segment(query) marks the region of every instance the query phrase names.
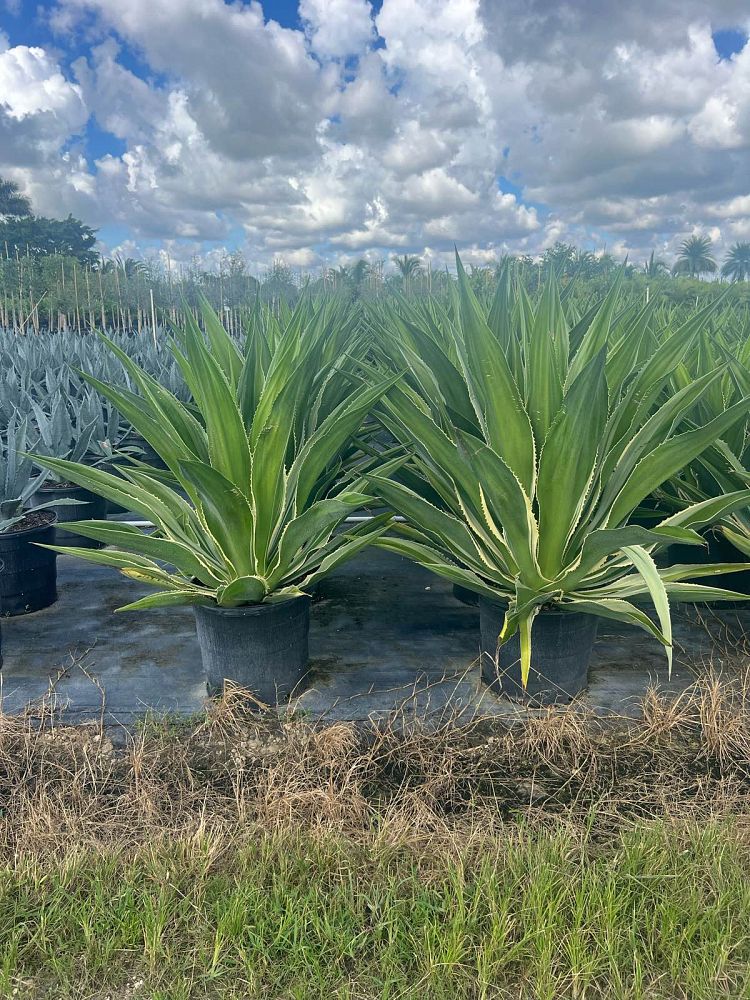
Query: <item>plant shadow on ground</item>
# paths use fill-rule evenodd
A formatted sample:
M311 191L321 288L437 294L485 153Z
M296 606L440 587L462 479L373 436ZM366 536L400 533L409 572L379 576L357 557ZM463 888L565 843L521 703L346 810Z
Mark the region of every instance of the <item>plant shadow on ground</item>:
M149 717L135 732L117 734L100 725L71 726L50 715L0 716L0 996L95 1000L268 997L427 998L703 998L747 996L750 989L750 689L745 662L728 632L719 674L709 670L678 698L647 692L638 718L599 717L581 706L519 714L511 721L424 724L404 715L376 725L318 724L261 711L245 691L228 688L203 716L186 719Z

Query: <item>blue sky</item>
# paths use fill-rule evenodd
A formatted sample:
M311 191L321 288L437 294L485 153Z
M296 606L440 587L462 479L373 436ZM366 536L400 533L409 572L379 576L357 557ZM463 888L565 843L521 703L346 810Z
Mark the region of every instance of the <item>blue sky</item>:
M456 242L470 261L491 261L506 251L537 254L558 238L643 259L653 250L668 258L686 234L708 234L719 252L750 234L750 8L745 0L719 0L709 8L700 0L551 3L544 0L273 0L264 3L193 0L0 0L0 175L16 178L41 214L73 214L98 228L103 250L216 263L224 248L241 249L258 269L278 256L303 269L364 255L382 259L407 250L444 263Z

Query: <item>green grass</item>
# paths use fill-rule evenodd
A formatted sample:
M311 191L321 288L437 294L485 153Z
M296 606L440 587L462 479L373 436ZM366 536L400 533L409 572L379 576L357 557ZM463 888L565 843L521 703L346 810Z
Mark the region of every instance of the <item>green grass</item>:
M604 844L563 833L511 831L485 843L484 849L445 854L342 839L261 835L230 844L210 838L158 843L129 855L75 852L62 860L22 860L0 872L0 997L174 1000L261 997L301 1000L340 998L540 998L640 998L656 1000L750 997L750 848L730 825L640 825Z

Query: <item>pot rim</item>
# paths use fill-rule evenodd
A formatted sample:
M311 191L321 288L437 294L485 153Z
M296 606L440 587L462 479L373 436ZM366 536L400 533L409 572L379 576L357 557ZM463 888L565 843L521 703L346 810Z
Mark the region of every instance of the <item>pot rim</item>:
M54 494L66 492L71 494L74 490L84 492L97 498L106 499L86 487L70 483L56 485L43 485L35 492L40 493Z
M303 595L276 602L262 602L258 604L247 604L234 607L223 607L217 604L194 604L195 613L202 611L217 615L221 617L238 617L261 616L273 610L284 608L301 601L310 603L312 598L308 595Z
M5 539L11 539L15 537L19 537L36 532L46 530L55 526L58 521L57 512L50 510L44 510L38 512L50 516L50 520L47 524L41 525L36 525L32 527L13 531L0 532L0 540ZM33 509L25 512L25 514L31 514L35 512Z

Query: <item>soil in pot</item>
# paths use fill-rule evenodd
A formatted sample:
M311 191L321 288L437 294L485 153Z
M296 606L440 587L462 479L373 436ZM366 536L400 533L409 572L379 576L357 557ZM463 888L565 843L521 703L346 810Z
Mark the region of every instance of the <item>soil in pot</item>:
M520 641L518 633L498 649L497 640L503 624L505 605L480 597L481 668L484 681L495 691L512 700L535 706L568 702L586 688L589 665L596 637L598 618L592 615L546 610L538 612L532 627L532 645L531 668L526 690L522 687L520 665Z
M33 508L53 500L68 500L81 502L55 505L54 510L57 516L57 525L55 531L56 544L90 548L102 548L102 543L65 530L61 525L81 520L104 520L107 515L107 500L79 486L67 483L44 486L33 495L31 502Z
M57 599L56 580L56 554L33 543L54 544L56 515L50 510L32 511L9 530L0 534L0 614L10 616L38 611L54 603Z
M222 608L216 605L195 607L196 626L209 694L221 693L225 679L250 691L261 703L272 705L286 701L293 691L298 690L307 671L310 597L297 597L284 602L244 606L236 608Z
M747 556L730 543L721 533L708 532L705 536L708 547L673 545L668 548L668 564L672 566L686 564L717 563L748 563L748 570L714 576L699 577L686 581L697 585L723 588L750 595L750 562ZM732 607L730 606L745 607L745 602L715 602L715 606Z

